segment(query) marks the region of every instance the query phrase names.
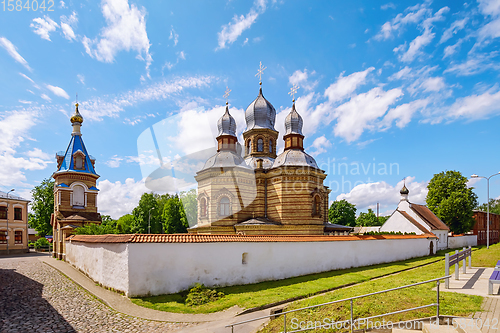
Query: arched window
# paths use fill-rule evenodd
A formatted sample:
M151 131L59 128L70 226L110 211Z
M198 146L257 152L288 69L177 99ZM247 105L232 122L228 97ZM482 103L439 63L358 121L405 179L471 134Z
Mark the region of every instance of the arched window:
M250 154L251 152L251 140L249 140L247 141L246 154Z
M83 207L85 206L84 195L85 191L83 187L78 185L73 188L73 206L78 206Z
M261 138L259 138L257 144L257 151L259 152L263 152L264 149L263 144L263 139Z
M221 198L220 203L220 216L226 216L230 215L230 201L228 197L225 196Z
M206 216L207 214L207 204L206 204L207 202L205 198L202 198L200 201L200 213L202 217Z
M320 195L315 195L317 196L314 196L313 200L312 215L315 216L320 216L321 214L321 200L319 196Z
M78 170L84 169L84 164L82 156L76 156L75 159L75 169L80 169Z
M272 153L273 153L273 142L271 139L269 142L269 152Z

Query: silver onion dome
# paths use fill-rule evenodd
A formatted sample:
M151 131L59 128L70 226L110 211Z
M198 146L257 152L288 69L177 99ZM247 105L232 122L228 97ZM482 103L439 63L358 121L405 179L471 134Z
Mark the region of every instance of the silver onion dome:
M218 136L225 135L236 136L236 124L235 119L230 115L227 104L226 106L226 110L223 116L219 119L217 124L219 133L218 132Z
M272 168L283 166L290 166L311 167L317 169L319 169L314 158L303 151L299 149L288 149L278 156L274 162Z
M285 120L285 135L292 134L298 134L302 135L302 132L303 122L302 118L298 113L295 108L295 103L293 103L292 109L291 111L287 116Z
M274 125L275 125L276 111L272 104L264 98L261 87L257 98L247 107L245 114L245 118L247 126L247 130L258 128L265 128L275 130Z

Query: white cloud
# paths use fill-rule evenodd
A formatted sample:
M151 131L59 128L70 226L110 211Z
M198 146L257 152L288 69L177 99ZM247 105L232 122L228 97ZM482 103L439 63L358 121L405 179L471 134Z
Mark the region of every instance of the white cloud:
M485 71L491 69L500 70L500 65L496 61L491 60L499 54L497 52L493 52L489 54L477 54L473 53L468 55L467 61L460 63L456 63L452 62L450 65L443 73L448 73L446 72L454 73L458 76L467 76L477 74Z
M255 22L259 15L264 13L266 9L266 0L258 0L246 15L242 15L238 17L236 14L233 18L233 21L223 26L222 25L222 29L218 34L218 46L216 50L223 49L227 47L236 41L239 36L246 30L250 28L253 23Z
M108 180L103 180L98 182L98 187L100 191L98 195L98 203L101 214L110 215L112 218L117 219L126 214L130 214L135 207L137 206L142 194L152 192L146 188L144 180L136 181L132 178L127 178L123 184L119 180L113 183Z
M390 8L392 9L396 9L396 6L391 2L389 3L388 3L384 5L381 6L382 11L383 10L386 10Z
M461 117L469 119L482 119L494 115L500 115L500 91L495 92L489 91L479 95L473 95L457 99L455 103L449 107L447 115L452 118L457 118Z
M390 109L381 122L380 121L379 128L386 129L392 126L392 124L395 120L397 128L404 128L411 120L415 112L426 107L429 102L426 98L425 100L415 100L409 103L401 104L394 108Z
M392 21L388 21L382 25L380 32L374 37L377 40L386 40L393 37L393 33L396 32L401 33L406 25L419 23L424 17L430 14L432 10L428 8L429 2L425 2L422 4L406 8L404 12L406 15L399 13Z
M305 71L297 70L289 77L289 80L290 84L294 85L295 84L303 88L307 91L313 90L317 85L319 81L314 81L312 82L308 81L309 73L308 73L307 69L303 69ZM315 71L314 71L309 74L315 75Z
M389 106L396 102L403 93L399 87L385 92L381 87L376 87L365 93L359 94L355 96L349 101L339 106L335 111L337 118L337 122L334 128L335 135L344 138L348 143L358 139L366 129L373 129L375 125L374 122L380 117L384 116Z
M41 94L41 96L39 96L48 102L51 102L51 98L45 94Z
M137 105L139 103L154 100L159 101L176 95L182 92L186 89L192 88L194 89L206 86L212 82L215 78L206 76L204 77L195 77L179 78L170 82L159 82L142 89L127 92L115 97L96 97L86 101L82 101L80 110L85 113L85 117L88 119L99 121L106 117L117 117L120 112L126 107Z
M137 58L146 61L146 69L149 70L152 58L149 52L150 44L146 29L146 11L144 7L140 8L133 4L129 5L128 0L103 0L102 5L102 12L107 24L101 31L100 36L92 40L88 37L84 36L82 41L87 53L92 57L102 62L113 62L117 53L123 50L128 51L134 50L138 53Z
M426 92L436 92L441 90L445 88L447 86L445 85L443 77L432 77L428 78L423 82L421 86L424 90Z
M363 71L356 72L346 77L343 77L344 71L340 74L336 82L330 85L325 91L324 95L332 102L338 102L350 96L358 87L366 82L366 78L368 74L376 68L371 67Z
M389 77L389 80L398 80L407 78L411 71L411 68L407 66L404 67L404 68Z
M172 40L172 38L174 42L174 46L176 46L178 44L178 40L179 36L175 31L173 27L172 25L170 33L169 40Z
M50 85L47 84L46 86L51 92L57 96L65 98L65 99L69 99L70 97L65 91L65 90L59 87Z
M330 141L323 135L315 139L312 144L311 147L315 148L315 151L309 153L313 156L317 156L322 153L327 152L327 148L331 147L332 145Z
M84 85L85 85L85 76L82 74L77 74L77 77L80 83Z
M68 17L64 16L64 15L60 17L61 21L61 28L66 39L71 41L76 39L76 36L73 29L77 27L76 26L78 22L78 20L76 12L74 12Z
M440 44L445 42L451 38L461 30L464 29L465 26L468 20L468 17L462 18L464 19L454 21L449 28L444 31L439 43Z
M36 34L37 34L43 39L50 41L50 33L56 30L56 28L60 26L45 14L44 18L41 18L41 17L33 19L33 23L30 24L30 28L31 26Z
M495 17L500 15L500 2L496 0L478 0L479 4L479 8L482 14L486 16L488 16Z
M446 46L444 50L443 60L444 59L448 57L451 56L456 53L463 42L463 39L459 39L455 44Z
M118 168L120 165L123 158L119 157L116 155L114 155L111 159L105 162L106 165L111 168Z
M344 199L353 204L355 204L358 211L369 209L367 208L376 209L377 203L380 204L381 209L389 209L394 210L396 209L401 197L400 190L403 186L403 179L394 186L392 186L384 181L368 183L364 183L356 186L348 193L343 193L337 196L336 200L340 200ZM418 204L425 204L425 200L428 191L427 188L428 181L416 182L414 177L406 177L406 186L409 190L409 201Z
M21 64L30 71L32 71L32 70L28 64L28 62L17 52L17 48L7 39L4 37L0 37L0 46L4 48L15 61Z

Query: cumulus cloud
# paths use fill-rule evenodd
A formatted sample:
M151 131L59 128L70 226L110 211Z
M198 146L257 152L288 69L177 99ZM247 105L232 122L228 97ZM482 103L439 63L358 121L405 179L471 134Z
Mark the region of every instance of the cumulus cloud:
M117 53L121 51L135 51L138 53L137 58L146 62L147 70L152 61L152 58L149 52L150 44L146 29L146 11L144 7L139 8L133 4L129 5L128 0L103 0L102 5L102 12L107 24L101 31L100 36L93 39L84 36L82 41L86 51L91 57L103 62L113 62Z
M235 42L240 35L246 30L250 28L253 24L257 20L258 16L264 13L266 9L266 0L256 0L253 6L247 14L239 16L235 15L233 18L232 22L222 26L222 30L218 34L218 46L216 50L227 48L230 45Z
M22 65L27 69L31 72L32 70L28 64L28 62L18 53L17 49L9 40L4 37L0 37L0 46L3 47L14 60Z
M102 214L110 215L112 218L117 219L126 214L130 214L135 207L137 206L142 194L152 192L146 188L144 180L136 181L132 178L127 178L123 184L121 181L112 182L108 180L103 180L98 182L99 193L98 198L99 209Z
M46 86L54 95L65 98L65 99L69 99L70 97L65 91L65 90L59 87L50 85L47 84Z
M327 148L331 147L332 145L330 141L323 135L315 139L312 144L311 147L315 148L315 151L312 151L311 154L313 156L317 156L322 153L327 152Z
M324 95L332 102L336 102L341 101L348 97L361 85L365 84L367 75L376 68L371 67L363 71L356 72L346 77L343 76L344 72L340 74L336 82L330 85L325 91Z
M386 129L392 126L392 123L395 122L396 126L400 128L404 128L411 120L415 112L416 112L426 107L429 103L429 99L419 99L411 102L399 105L397 107L390 109L388 113L384 117L378 126L382 129Z
M50 33L56 30L59 26L59 25L46 15L42 19L41 17L33 19L33 23L29 24L31 25L29 26L33 28L34 33L38 34L41 38L50 41Z
M342 193L337 196L336 200L342 200L344 199L351 203L356 205L358 212L370 208L375 210L378 202L381 208L395 210L400 200L401 196L399 191L403 186L403 179L394 186L391 185L384 181L360 184L356 186L348 193ZM428 181L416 182L414 177L406 177L406 186L409 190L409 201L418 204L425 204L425 200L428 191L427 189Z
M76 34L75 36L74 29L75 29L78 22L77 14L73 10L73 12L69 17L65 16L64 15L60 17L61 21L61 28L66 39L71 41L76 39Z
M500 114L500 91L489 91L479 95L472 95L462 98L457 99L449 108L447 115L452 118L481 119Z
M309 76L310 75L314 75L315 71L308 73L307 69L302 70L304 71L298 70L296 70L289 78L289 80L290 84L295 85L295 84L302 88L303 88L308 91L312 90L317 86L318 82L319 81L315 81L311 82L308 80Z

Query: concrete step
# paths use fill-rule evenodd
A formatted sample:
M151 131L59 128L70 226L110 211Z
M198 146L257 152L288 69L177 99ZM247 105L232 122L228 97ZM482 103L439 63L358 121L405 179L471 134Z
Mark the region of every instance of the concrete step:
M424 323L422 327L422 332L425 333L458 333L458 332L453 326L449 325L439 325L428 323Z
M466 318L454 318L452 322L457 329L456 330L460 333L481 333L481 331L480 327L477 327L481 324L476 320L478 319Z

